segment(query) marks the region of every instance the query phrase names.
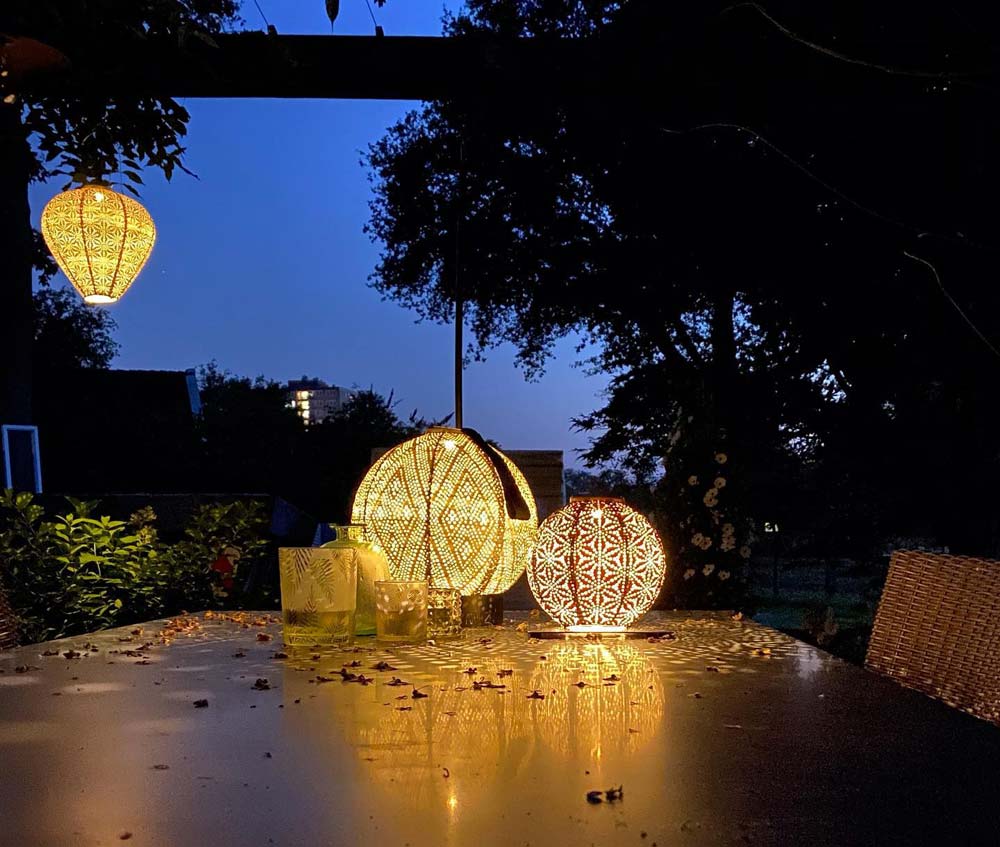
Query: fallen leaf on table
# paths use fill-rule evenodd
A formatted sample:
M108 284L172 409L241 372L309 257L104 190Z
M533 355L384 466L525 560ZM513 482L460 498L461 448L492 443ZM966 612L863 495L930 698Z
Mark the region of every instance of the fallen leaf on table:
M362 663L360 660L354 660L347 665L345 666L353 668L360 667L361 667Z
M194 707L199 708L204 708L209 706L209 701L206 699L201 699L193 702Z
M587 683L584 681L579 681L577 682L572 684L573 686L581 689L585 687L587 687Z
M499 669L497 673L499 677L503 678L504 677L513 676L513 669Z
M419 689L413 688L411 695L412 699L417 699L426 698L430 696L422 692Z
M612 673L609 677L603 679L606 682L615 682L620 681L620 677L616 674Z
M603 803L603 791L597 790L591 790L586 793L586 799L588 803L595 804Z
M533 690L531 694L527 695L526 699L543 700L545 699L545 695L540 693L541 692L537 690Z
M623 786L620 785L618 788L610 788L605 791L605 795L607 802L614 802L623 799Z
M528 632L528 622L521 622L516 625L515 629L517 632L524 633Z
M242 658L246 656L245 652L240 651L233 654L232 655L233 658Z
M477 667L469 667L465 670L461 672L464 674L473 675L477 673L478 669Z
M443 767L443 777L445 778L449 778L450 776L450 771L447 767Z
M40 668L36 666L26 665L23 665L14 667L15 673L21 674L33 671L40 670Z
M719 673L720 669L716 666L707 666L706 669L707 672L712 672Z
M59 655L59 650L47 650L43 652L42 651L41 655L46 657Z
M271 687L267 678L258 678L255 682L252 687L253 690L270 690Z
M379 671L389 671L397 669L386 661L383 660L378 662L372 669Z
M132 833L128 831L124 831L118 836L120 840L128 840L132 838Z
M412 710L412 706L399 706L394 708L399 711L408 711Z
M262 642L266 642L272 640L272 636L268 633L258 632L256 636L256 640Z
M282 660L288 658L288 653L280 651L273 654L272 658L276 660Z
M393 687L410 685L411 684L397 677L392 677L390 681L386 684Z

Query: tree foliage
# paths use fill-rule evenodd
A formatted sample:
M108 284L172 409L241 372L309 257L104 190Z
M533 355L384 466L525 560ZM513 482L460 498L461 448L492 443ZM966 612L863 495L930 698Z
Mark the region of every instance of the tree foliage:
M97 92L88 97L44 97L27 99L20 103L22 120L34 148L32 177L39 180L62 175L70 185L121 175L125 188L136 193L143 182L140 172L143 168L160 169L168 180L183 165L184 143L190 113L178 102L168 97L106 97ZM90 43L94 49L117 49L128 43L171 41L182 46L193 39L211 43L211 36L236 23L240 5L236 0L156 0L138 3L121 0L75 0L63 3L40 3L33 0L12 0L0 14L0 32L32 37L70 54L79 44Z
M37 370L50 374L58 374L78 368L108 368L118 351L119 346L112 336L117 325L109 312L87 307L74 292L65 288L54 288L45 286L35 292L35 343L33 351Z
M767 16L749 4L678 9L673 3L475 0L445 26L450 36L511 35L619 38L641 50L685 51L685 41L718 34L788 56L790 76L817 60L847 84L866 73L866 93L846 110L835 94L795 104L752 91L710 124L683 124L683 79L657 80L645 90L602 102L426 103L391 128L367 153L375 192L368 231L383 248L371 284L383 294L434 320L450 320L459 277L478 350L509 340L529 373L539 372L558 337L575 332L598 347L590 366L612 378L605 406L577 420L593 437L589 462L620 464L646 482L666 473L662 511L678 550L691 514L683 483L722 450L730 459L727 495L735 513L719 518L746 538L753 520L777 519L822 541L866 549L892 533L916 532L975 550L994 546L995 485L1000 441L989 423L1000 412L993 387L1000 362L953 307L960 306L987 338L1000 339L1000 293L977 280L998 270L995 233L1000 220L985 186L1000 187L1000 173L982 144L999 140L979 91L956 81L960 69L989 66L989 46L961 14L944 15L933 4L883 4L876 15L832 4L770 3ZM928 268L907 254L928 259L950 282L940 288ZM712 69L721 79L735 80L741 69L726 65ZM809 44L836 45L823 55ZM970 493L956 504L952 490Z

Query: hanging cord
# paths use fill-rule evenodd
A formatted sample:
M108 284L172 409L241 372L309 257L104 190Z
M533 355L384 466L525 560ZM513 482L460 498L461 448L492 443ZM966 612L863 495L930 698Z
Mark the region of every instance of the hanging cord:
M677 135L710 129L731 129L750 135L752 139L761 143L811 180L862 213L900 229L915 233L917 238L933 237L990 252L998 252L995 247L948 234L925 231L866 206L815 174L810 169L786 152L750 128L732 123L708 123L681 130L661 128L664 133ZM1000 359L1000 352L976 325L945 287L936 269L929 261L904 250L903 255L912 260L924 264L932 273L939 288L946 299L978 338Z
M266 29L270 32L271 25L262 9L260 4L257 0L253 0L255 6L265 24Z
M967 78L986 75L993 71L933 71L903 68L857 58L805 38L777 20L762 6L755 2L739 2L724 9L719 13L720 17L743 8L751 9L757 13L780 33L787 38L816 52L845 63L878 71L889 75L951 82L965 84Z
M919 238L932 237L953 243L974 247L991 252L997 252L998 248L992 245L970 240L963 236L926 230L885 214L863 204L817 175L806 166L772 142L751 128L739 124L722 122L713 122L682 129L659 128L666 134L679 135L715 129L730 129L750 136L754 142L759 142L818 185L864 214L900 229L914 233Z
M904 250L903 255L912 260L920 263L929 269L941 292L972 331L994 355L1000 358L1000 351L976 325L944 286L937 270L932 263L921 257Z
M378 24L371 5L370 0L365 0L375 31L376 38L384 36L384 29ZM382 6L382 3L378 4Z

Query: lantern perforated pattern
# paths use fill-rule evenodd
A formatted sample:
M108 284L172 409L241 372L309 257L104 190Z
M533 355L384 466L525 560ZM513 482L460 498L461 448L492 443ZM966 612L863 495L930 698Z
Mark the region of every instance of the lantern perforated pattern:
M111 303L119 299L139 274L149 257L157 235L152 219L141 203L103 186L91 185L62 193L51 199L42 212L41 226L44 239L57 263L87 303Z
M552 514L541 525L528 568L529 585L540 606L556 622L567 628L621 629L629 626L649 610L655 601L665 577L666 561L662 544L656 531L645 517L617 498L573 498L569 505Z
M361 482L353 504L352 521L364 524L366 537L385 551L394 580L427 580L432 587L457 589L464 595L501 592L512 585L526 566L527 553L537 527L534 501L521 473L511 471L519 491L531 510L530 520L518 520L508 517L503 484L491 459L464 431L447 428L434 428L393 448L377 460ZM500 454L509 469L512 464Z

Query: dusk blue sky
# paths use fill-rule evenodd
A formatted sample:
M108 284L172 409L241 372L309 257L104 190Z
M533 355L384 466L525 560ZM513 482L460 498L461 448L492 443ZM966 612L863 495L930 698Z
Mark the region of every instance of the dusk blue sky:
M452 327L415 323L414 313L385 301L366 284L380 249L363 232L371 191L359 154L416 103L391 101L187 100L191 117L186 164L200 179L178 174L170 184L156 173L149 174L142 199L158 224L158 241L148 266L122 301L112 307L121 349L115 368L184 369L214 361L236 374L286 380L308 374L338 385L372 386L382 394L394 390L403 416L415 408L430 419L452 411ZM598 407L605 380L576 369L575 339L567 339L539 381L529 383L514 365L513 348L503 346L466 368L465 423L510 449L563 449L567 465L579 464L573 449L586 446L587 436L571 431L570 418ZM444 6L440 0L391 0L375 14L388 35L438 35ZM269 21L283 34L330 33L323 0L258 0ZM369 34L374 30L364 0L342 0L337 34ZM59 186L55 181L32 189L33 218ZM252 0L242 11L249 27L264 28Z

